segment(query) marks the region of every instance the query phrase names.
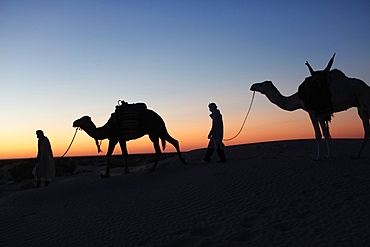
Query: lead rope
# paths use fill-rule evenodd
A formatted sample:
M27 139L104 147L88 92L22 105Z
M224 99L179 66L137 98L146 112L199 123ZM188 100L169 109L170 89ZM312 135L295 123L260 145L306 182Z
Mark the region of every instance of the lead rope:
M73 137L71 142L64 154L59 158L63 158L69 150L74 140L77 133L77 131L81 128L76 128L76 130Z
M230 141L236 138L241 132L249 115L254 99L255 95L255 91L254 90L252 97L247 113L245 117L242 125L239 131L234 137L227 139L223 139L223 141Z

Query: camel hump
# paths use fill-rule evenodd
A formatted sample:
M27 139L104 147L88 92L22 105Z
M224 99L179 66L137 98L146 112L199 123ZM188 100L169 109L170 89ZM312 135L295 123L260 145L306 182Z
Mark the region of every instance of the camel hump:
M130 113L135 113L139 114L148 109L145 103L128 103L122 100L120 100L119 99L118 104L116 107L116 113L118 110L121 114L121 112Z
M147 110L147 107L145 103L132 103L130 104L126 102L120 100L119 102L118 100L118 105L116 106L115 113L116 120L124 120L127 115L140 115L145 111Z
M126 140L130 140L138 138L139 136L138 129L139 131L139 118L142 113L147 110L147 107L145 103L134 103L130 104L124 101L119 100L115 110L114 118L120 127L122 136Z

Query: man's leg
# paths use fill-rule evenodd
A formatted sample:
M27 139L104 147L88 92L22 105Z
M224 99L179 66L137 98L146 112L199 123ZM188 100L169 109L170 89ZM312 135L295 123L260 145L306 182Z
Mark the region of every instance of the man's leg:
M223 150L218 147L217 152L218 155L220 159L220 162L226 162L227 161L226 158L224 150Z
M211 157L214 151L214 149L212 148L208 148L205 156L204 161L209 162L211 161Z

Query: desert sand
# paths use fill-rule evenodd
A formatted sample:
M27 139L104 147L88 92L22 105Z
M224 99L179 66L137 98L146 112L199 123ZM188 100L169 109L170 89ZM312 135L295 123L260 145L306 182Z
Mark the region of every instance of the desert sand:
M183 154L189 164L183 165L176 157L161 161L156 172L147 171L150 166L132 169L130 174L121 174L122 168L111 169L113 176L107 179L99 179L99 172L105 168L100 166L92 172L56 178L49 187L21 190L14 184L2 186L0 194L0 246L7 246L370 246L370 153L366 147L362 159L352 160L351 156L360 145L360 140L339 140L333 140L334 158L318 162L313 161L316 151L315 140L302 140L282 141L231 146L226 149L228 163L218 163L215 154L211 163L201 163L205 150L194 150Z

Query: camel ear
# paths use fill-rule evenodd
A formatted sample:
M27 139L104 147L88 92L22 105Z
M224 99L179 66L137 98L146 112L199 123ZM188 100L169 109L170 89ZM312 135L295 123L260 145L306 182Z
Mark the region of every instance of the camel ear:
M308 62L307 60L305 64L307 66L310 72L311 76L313 76L315 72L314 71Z
M327 72L329 72L331 68L331 67L333 64L334 58L336 54L335 52L332 57L328 63L328 64L324 71Z

